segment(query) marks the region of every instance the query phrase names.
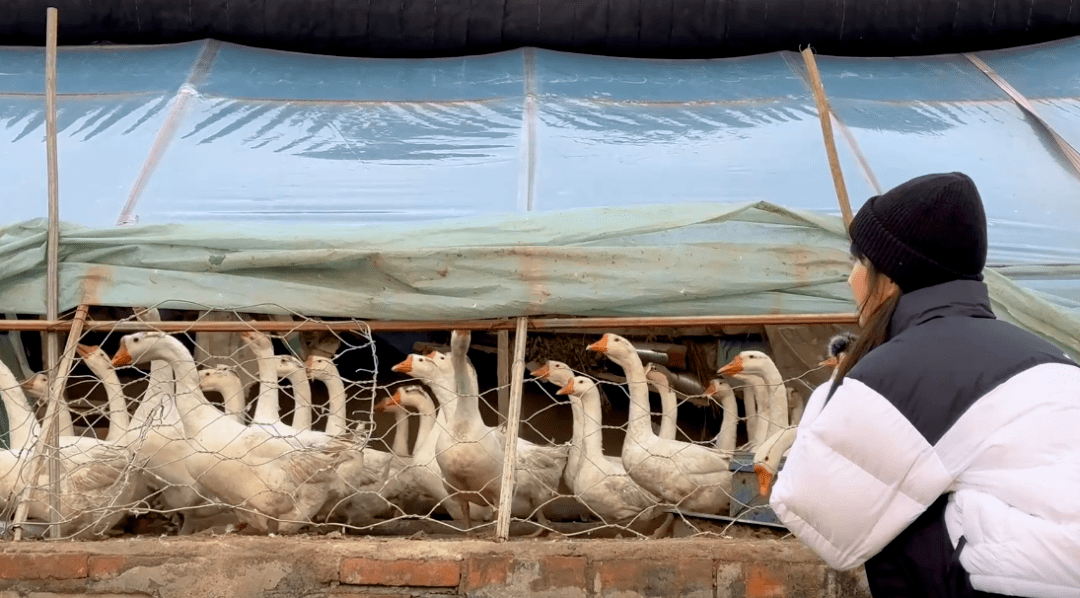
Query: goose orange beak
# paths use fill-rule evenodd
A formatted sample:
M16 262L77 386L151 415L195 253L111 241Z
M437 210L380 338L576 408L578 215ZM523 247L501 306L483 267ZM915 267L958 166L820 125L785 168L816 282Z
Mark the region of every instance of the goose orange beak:
M557 391L556 395L568 395L574 392L574 380L572 377L566 384Z
M413 355L409 354L405 360L397 364L390 369L395 372L406 373L411 373L413 366Z
M122 343L113 358L112 363L114 367L124 366L132 363L132 357L129 352L126 345Z
M609 338L608 334L604 334L601 339L587 346L585 350L594 351L600 353L606 353L608 346Z
M530 372L530 375L535 378L542 379L546 379L550 372L550 367L546 364L539 368Z
M304 363L306 368L311 370L314 366L314 356L312 355L306 359Z
M819 363L819 366L827 366L832 368L836 368L839 364L839 360L837 357L833 356Z
M717 391L716 385L715 381L710 381L710 382L703 392L708 396L714 395Z
M79 355L81 357L85 359L87 357L91 354L94 353L98 346L90 346L79 344L76 347L76 351Z
M428 358L429 359L433 359L436 357L437 353L435 350L431 350L424 356Z
M733 360L718 370L719 375L729 376L743 372L743 361L741 356L736 356Z
M374 407L374 410L381 413L395 405L400 405L401 401L401 391L399 388L391 397L387 397Z
M754 469L757 475L759 483L759 491L761 496L768 496L771 490L775 475L764 465L759 463L760 464L755 464Z

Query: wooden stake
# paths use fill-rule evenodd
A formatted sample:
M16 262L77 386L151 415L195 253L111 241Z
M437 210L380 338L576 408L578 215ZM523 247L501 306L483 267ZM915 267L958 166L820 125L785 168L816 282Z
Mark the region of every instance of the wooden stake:
M520 425L521 406L525 365L524 358L527 334L528 318L520 316L517 320L514 341L513 363L511 371L509 403L505 433L505 449L496 526L496 537L500 542L508 539L517 464L516 457L517 441Z
M499 330L497 333L498 344L497 349L497 372L498 394L498 411L502 421L499 423L505 423L508 414L510 390L509 388L510 372L510 361L509 330Z
M808 70L811 86L817 106L827 155L835 189L845 225L850 224L853 216L839 161L831 124L831 112L814 56L812 49L808 47L801 52Z
M58 368L50 372L47 398L48 404L41 433L35 444L29 461L31 474L19 498L13 521L15 529L14 540L19 541L22 535L21 525L25 522L29 503L30 493L36 485L40 476L43 458L49 462L50 528L49 535L54 539L59 537L59 526L55 524L59 512L57 503L59 478L58 437L59 418L57 412L63 404L58 400L65 387L74 359L75 352L88 311L87 304L80 304L77 309L71 331L66 342L65 349Z

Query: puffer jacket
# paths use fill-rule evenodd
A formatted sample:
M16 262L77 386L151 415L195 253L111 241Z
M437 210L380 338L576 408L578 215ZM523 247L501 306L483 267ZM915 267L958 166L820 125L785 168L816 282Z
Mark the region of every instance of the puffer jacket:
M985 284L974 281L955 281L904 294L890 323L889 340L865 355L833 392L831 382L817 389L809 401L797 435L769 502L785 525L835 569L848 570L864 564L874 596L980 596L985 592L1036 598L1080 597L1080 368L1057 347L993 316Z

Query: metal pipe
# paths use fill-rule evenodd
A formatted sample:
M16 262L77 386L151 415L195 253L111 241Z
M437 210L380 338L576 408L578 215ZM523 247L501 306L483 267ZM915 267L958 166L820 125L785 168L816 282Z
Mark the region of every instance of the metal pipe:
M509 330L515 326L509 319L494 320L434 320L430 321L402 320L300 321L291 322L269 321L226 322L214 321L181 321L143 322L123 320L117 321L90 321L85 324L88 330L109 330L120 332L155 330L166 332L239 332L249 330L268 332L282 332L324 330L339 332L394 332L451 330L455 329L481 331ZM586 317L576 318L554 317L528 319L531 330L574 330L594 328L681 328L718 326L856 324L859 316L852 313L835 313L831 314L774 314L672 317ZM65 331L70 329L72 322L65 320L0 320L0 330L29 331Z
M525 365L524 360L526 345L528 318L518 317L516 324L513 359L510 377L510 393L505 434L505 449L496 526L496 537L500 542L508 539L514 487L516 480L517 461L516 457L517 441L519 430Z

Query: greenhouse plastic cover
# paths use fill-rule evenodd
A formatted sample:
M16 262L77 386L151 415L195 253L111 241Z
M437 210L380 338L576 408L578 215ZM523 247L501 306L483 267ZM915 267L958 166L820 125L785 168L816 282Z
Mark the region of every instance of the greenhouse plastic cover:
M575 55L529 49L472 57L386 60L300 55L204 41L165 46L62 48L58 63L62 310L86 299L112 305L148 305L172 301L226 308L265 302L306 314L409 319L496 317L526 313L656 315L851 311L844 279L850 264L814 101L801 57L795 52L716 60L645 60ZM817 58L835 116L840 161L854 209L873 194L925 172L960 170L978 182L989 215L990 263L1034 293L1017 294L1063 314L1080 314L1080 180L1048 133L962 55L909 58ZM43 313L46 188L42 49L0 48L0 111L4 197L0 224L0 306L9 311ZM1080 146L1080 37L1036 46L978 54L1029 101L1066 142Z

